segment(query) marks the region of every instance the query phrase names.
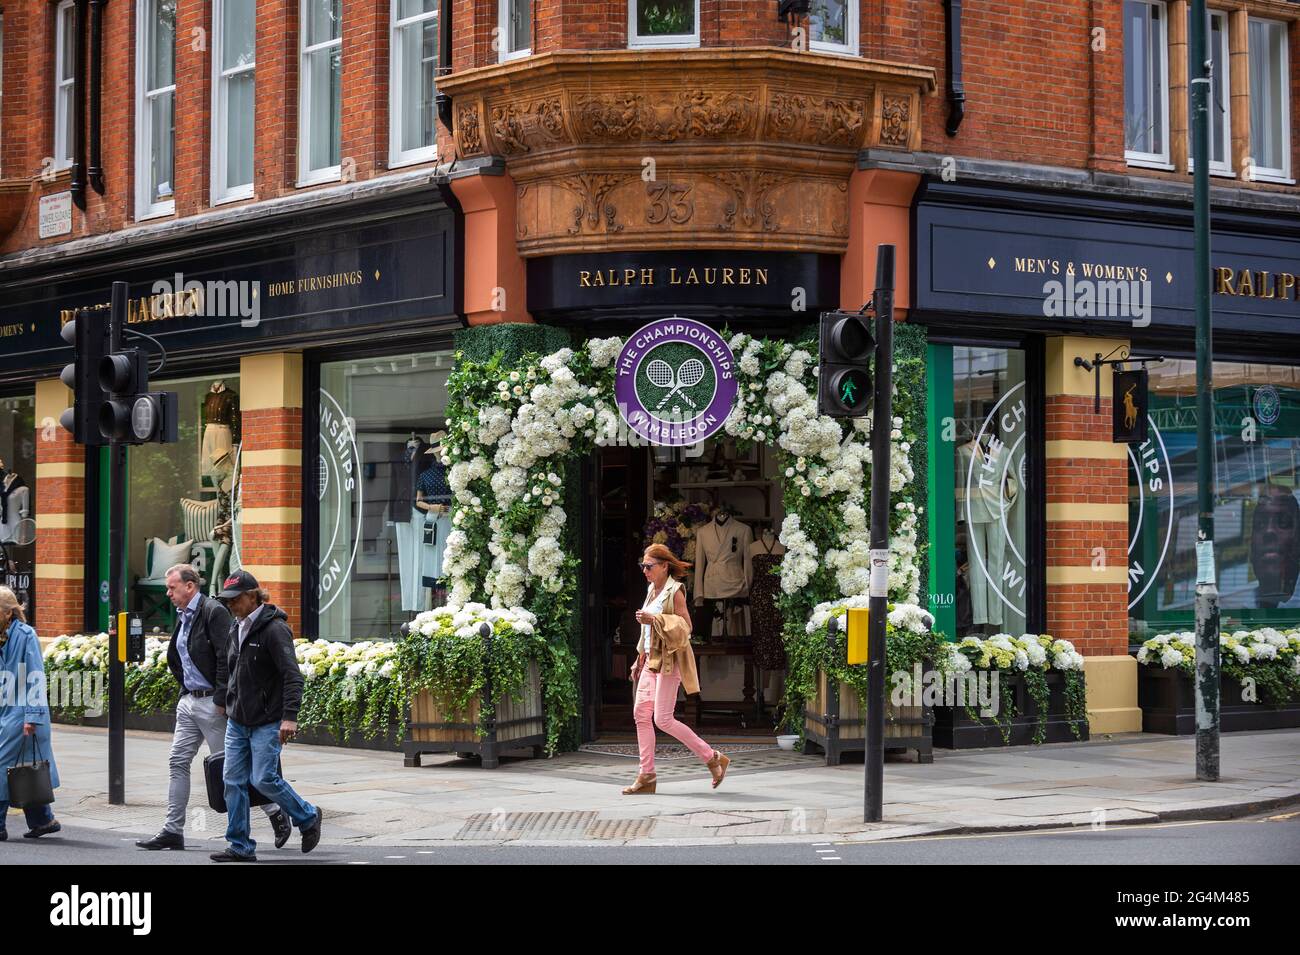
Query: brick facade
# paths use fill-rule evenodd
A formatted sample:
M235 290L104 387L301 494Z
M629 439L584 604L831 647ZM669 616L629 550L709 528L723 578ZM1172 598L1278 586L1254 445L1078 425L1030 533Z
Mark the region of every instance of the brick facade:
M85 583L84 576L85 544L85 450L73 442L72 436L60 427L42 427L42 422L49 418L56 419L70 399L70 393L58 380L39 383L36 393L36 425L38 432L35 482L37 535L36 540L36 613L33 622L43 637L81 632L83 628Z

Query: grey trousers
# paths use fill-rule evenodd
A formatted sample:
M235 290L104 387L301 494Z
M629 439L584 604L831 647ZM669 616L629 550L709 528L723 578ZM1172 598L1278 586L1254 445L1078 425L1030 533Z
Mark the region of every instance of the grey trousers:
M184 834L185 816L191 788L191 766L201 746L206 742L210 753L221 753L224 749L224 740L227 718L217 711L213 696L198 698L184 693L178 702L176 710L175 727L169 759L169 779L168 810L164 830L176 834ZM262 807L268 816L279 809L273 804Z

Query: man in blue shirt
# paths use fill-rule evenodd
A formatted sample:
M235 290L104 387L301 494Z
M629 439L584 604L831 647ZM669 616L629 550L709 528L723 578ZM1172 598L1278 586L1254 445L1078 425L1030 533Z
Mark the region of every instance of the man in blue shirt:
M222 752L227 721L213 693L224 670L232 623L230 614L221 602L204 596L199 590L200 578L193 565L181 564L170 568L165 575L168 596L178 611L178 621L167 651L168 668L181 686L171 750L167 817L163 829L151 839L137 841L138 848L184 850L185 815L190 791L191 764L205 741L211 753ZM282 847L292 833L290 822L275 804L264 806L274 829L276 848Z

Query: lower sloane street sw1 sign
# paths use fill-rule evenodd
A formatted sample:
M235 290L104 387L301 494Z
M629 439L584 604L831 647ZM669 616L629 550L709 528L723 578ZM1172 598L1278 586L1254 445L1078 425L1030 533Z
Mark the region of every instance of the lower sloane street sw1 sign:
M617 360L615 391L622 417L634 433L656 446L687 446L720 432L731 411L738 392L732 352L720 334L702 323L675 316L645 325L630 336Z

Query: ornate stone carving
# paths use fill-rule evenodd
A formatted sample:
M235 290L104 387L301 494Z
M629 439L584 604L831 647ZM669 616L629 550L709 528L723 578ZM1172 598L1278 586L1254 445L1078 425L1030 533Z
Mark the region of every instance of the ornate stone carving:
M755 98L732 92L712 92L700 89L678 92L674 98L653 100L641 93L580 96L574 104L579 135L586 139L620 142L651 140L666 143L686 139L734 139L752 135L759 111Z
M715 93L703 90L695 90L679 94L679 100L674 112L676 137L736 139L753 135L758 108L754 98L733 92Z
M847 184L864 145L908 148L917 142L920 96L936 88L932 68L808 54L780 48L712 48L708 49L559 51L439 77L439 88L454 99L460 155L501 155L517 187L517 246L526 257L587 251L597 245L611 250L736 248L844 253L850 224ZM647 158L653 160L654 180L643 181Z
M721 231L733 231L737 225L737 218L744 229L760 228L764 231L773 232L778 228L775 219L776 209L768 200L768 195L777 187L793 181L794 177L787 174L757 170L710 172L709 178L723 185L732 193L732 199L723 206L724 219L715 227Z
M573 223L568 229L569 235L581 235L584 231L593 232L600 230L603 220L605 233L615 233L623 231L623 226L617 222L617 209L613 204L606 201L610 193L625 180L622 176L600 173L585 173L559 180L559 185L580 197L580 204L572 210Z
M639 141L646 138L646 122L649 111L639 94L627 94L620 96L584 96L577 99L574 105L575 118L580 138L587 140L602 140L608 142L620 142Z
M866 106L864 100L794 94L777 93L772 96L768 111L768 134L782 140L820 145L852 145L860 142L866 123Z
M482 136L477 103L471 103L460 106L457 113L456 132L460 150L463 155L473 155L483 152Z
M911 109L911 97L907 95L891 94L887 93L882 95L880 145L904 148L908 146L910 135Z
M532 187L529 185L519 185L516 189L516 238L521 240L527 237L529 230L522 217L518 214L518 210L523 209L525 198Z
M513 103L494 105L491 111L491 132L497 148L503 155L510 156L529 152L536 148L546 148L560 143L565 137L562 105L557 97L530 104L521 108Z

